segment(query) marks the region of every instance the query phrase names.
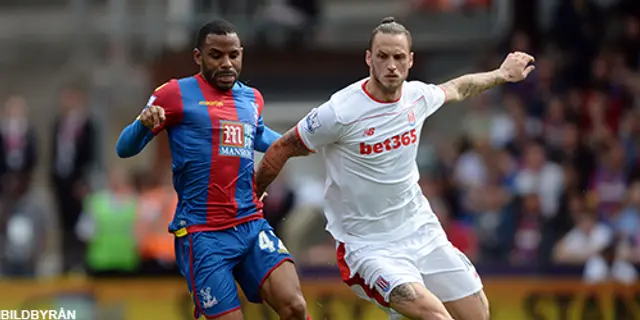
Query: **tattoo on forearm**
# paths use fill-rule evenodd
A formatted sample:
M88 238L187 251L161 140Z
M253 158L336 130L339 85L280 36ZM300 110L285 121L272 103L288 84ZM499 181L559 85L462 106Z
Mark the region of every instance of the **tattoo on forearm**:
M297 135L294 128L290 130L274 142L270 148L268 149L259 165L255 176L257 197L259 197L265 192L267 188L277 177L283 168L287 160L292 157L307 155L311 153L306 147Z
M284 151L288 153L289 157L305 156L311 153L304 144L298 136L295 127L286 132L282 137L283 142L287 148Z
M400 304L412 302L417 300L422 297L420 293L414 288L412 284L406 283L408 284L403 284L393 289L391 293L389 298L390 302L396 304Z
M474 96L482 92L501 84L505 83L505 81L499 77L497 73L495 71L491 72L470 74L459 77L449 81L442 86L458 92L458 99L463 100Z
M260 163L257 171L255 176L256 186L256 192L258 197L261 197L266 190L269 185L273 182L278 175L282 168L284 164L279 165L270 157L268 157L270 152L268 150L264 158Z

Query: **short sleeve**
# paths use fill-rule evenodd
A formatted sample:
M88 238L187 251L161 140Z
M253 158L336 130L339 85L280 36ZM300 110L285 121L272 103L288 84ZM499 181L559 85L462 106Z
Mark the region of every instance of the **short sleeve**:
M335 142L340 138L344 127L338 120L334 109L329 101L317 108L312 109L296 126L296 132L301 140L309 150L313 151L319 148Z
M165 121L159 126L151 130L155 136L163 130L174 126L180 122L182 117L182 101L178 81L174 79L156 88L146 104L145 109L153 105L159 106L163 108L165 112Z
M254 88L253 90L254 92L254 111L258 120L257 123L257 128L258 132L262 132L264 129L264 121L262 115L262 114L264 107L264 99L260 91Z
M420 91L424 98L424 104L421 104L425 107L424 114L425 119L430 116L434 113L445 103L446 99L446 94L444 90L440 87L433 84L429 84L417 81Z

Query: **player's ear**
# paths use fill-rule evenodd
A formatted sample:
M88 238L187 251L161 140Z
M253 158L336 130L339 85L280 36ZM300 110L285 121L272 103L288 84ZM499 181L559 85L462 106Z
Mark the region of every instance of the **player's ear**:
M365 61L368 66L371 67L372 63L372 54L370 50L366 50L365 57Z
M199 67L201 64L201 53L199 49L198 48L194 48L193 51L193 55L194 61Z
M414 52L410 52L409 63L409 67L410 69L413 65L414 61Z

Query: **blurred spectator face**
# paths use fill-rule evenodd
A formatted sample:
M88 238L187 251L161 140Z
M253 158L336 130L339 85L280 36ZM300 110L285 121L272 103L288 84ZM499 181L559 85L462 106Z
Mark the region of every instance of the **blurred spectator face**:
M547 113L544 125L544 133L545 141L550 145L556 147L562 144L563 134L563 125L565 118L564 109L564 105L561 99L556 97L551 100L548 106Z
M581 213L585 210L585 202L583 197L579 194L573 194L569 197L568 204L568 208L572 217L573 217L574 221L578 221L578 218Z
M626 112L621 121L620 129L619 129L621 136L629 137L631 135L638 132L638 120L636 115L633 111L629 111L627 112Z
M569 109L575 112L579 112L582 108L584 101L583 97L580 90L578 89L571 89L568 95L568 99Z
M77 89L73 88L67 88L61 93L60 98L60 103L62 108L64 112L69 112L83 109L85 106L85 98L84 93Z
M605 120L604 113L606 109L607 98L603 94L598 92L593 94L587 105L587 109L590 117L592 121L597 122L601 122Z
M501 150L497 156L497 167L501 175L508 175L515 171L516 167L516 163L510 153L506 150Z
M472 99L471 102L472 102L473 110L476 112L482 113L488 110L489 99L488 94L480 94Z
M607 154L605 159L606 165L609 169L616 170L623 168L625 156L624 155L624 151L619 143L613 143L610 147Z
M596 216L593 212L589 211L582 211L579 215L578 213L577 222L577 227L582 231L585 233L590 233L591 230L596 226L597 222Z
M631 186L628 192L628 197L629 205L638 208L640 208L640 182L636 182L631 185Z
M19 96L12 96L6 101L5 106L5 113L6 119L23 119L27 117L28 107L25 99Z
M492 150L490 142L486 137L477 137L473 139L473 146L476 152L477 152L482 155L488 155L490 154Z
M554 77L555 73L555 65L552 59L548 57L536 58L536 71L538 78L542 81L549 81Z
M516 95L512 94L507 94L504 96L503 103L504 105L508 111L509 114L514 118L520 118L524 117L524 106L521 99Z
M526 168L532 170L536 171L542 168L546 161L544 152L543 147L536 143L532 143L527 147L525 155L524 163Z
M592 66L592 70L591 70L593 78L597 81L606 81L608 80L609 72L609 66L607 61L604 56L600 56L593 61Z
M563 165L564 179L565 187L568 189L573 188L578 186L578 182L579 182L577 173L574 167L570 165L565 165L564 167Z
M528 194L524 196L523 201L523 208L524 212L532 214L541 212L540 211L540 199L538 195L536 194Z
M547 115L547 120L555 123L564 121L564 105L562 101L559 97L554 97L550 102L548 106Z
M125 191L129 189L129 182L128 177L125 171L117 168L109 171L109 186L112 191L116 192L120 192Z
M625 35L630 39L637 39L640 35L640 22L637 17L633 16L634 15L629 15L625 20Z
M577 148L580 140L579 139L579 132L578 128L575 124L569 123L564 126L563 135L563 142L562 144L565 149L570 150Z

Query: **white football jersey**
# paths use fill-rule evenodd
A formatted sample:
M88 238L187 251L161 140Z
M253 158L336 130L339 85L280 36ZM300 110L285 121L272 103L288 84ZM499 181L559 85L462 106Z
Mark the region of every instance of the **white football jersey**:
M388 242L399 239L412 233L425 224L434 224L434 237L443 234L441 226L418 185L419 175L416 159L422 125L426 119L443 105L446 97L443 88L417 81L403 83L401 99L394 102L379 102L365 90L366 78L337 92L325 103L314 109L296 125L296 130L301 140L311 150L318 151L324 158L327 171L325 190L325 214L328 220L327 229L337 241L348 243Z

